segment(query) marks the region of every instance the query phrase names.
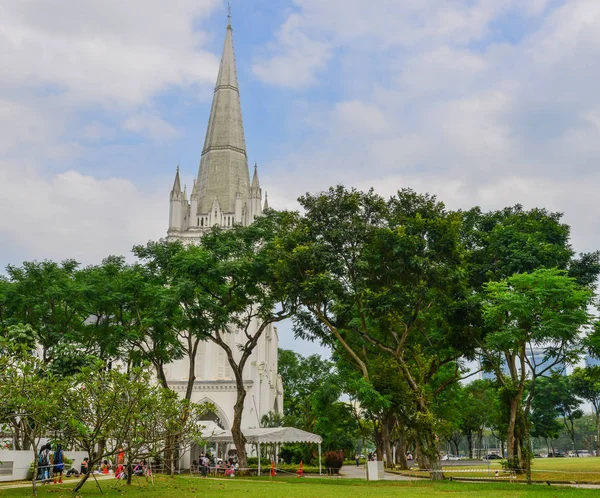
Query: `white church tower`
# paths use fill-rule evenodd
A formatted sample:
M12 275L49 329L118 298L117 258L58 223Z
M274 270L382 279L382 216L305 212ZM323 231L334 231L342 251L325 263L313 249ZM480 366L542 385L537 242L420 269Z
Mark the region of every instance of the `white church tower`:
M260 187L256 164L250 181L234 52L231 20L229 15L225 41L197 177L194 183L188 200L186 191L181 189L180 171L178 166L170 196L169 226L166 239L172 241L178 240L186 244L197 242L205 232L215 225L226 228L236 225L246 226L263 213L262 191ZM262 417L270 412L283 413L283 390L277 362L278 342L277 329L271 325L265 330L244 371L247 393L241 429L258 427ZM211 342L202 342L198 350L192 402L210 401L217 407L212 419L223 428L229 429L233 420L233 408L236 398L236 387L232 372L223 350ZM166 371L168 382L176 390L184 391L188 376L187 364L176 362L167 366ZM243 334L231 333L229 339L232 350L237 352L236 341ZM264 208L268 207L265 194Z
M181 189L178 168L170 198L170 210L168 240L180 240L185 243L192 242L200 237L203 232L216 225L227 228L237 224L248 226L255 217L261 215L263 210L262 193L259 182L256 163L251 183L249 172L233 44L232 29L230 21L227 26L225 41L203 148L198 173L188 201L185 193Z

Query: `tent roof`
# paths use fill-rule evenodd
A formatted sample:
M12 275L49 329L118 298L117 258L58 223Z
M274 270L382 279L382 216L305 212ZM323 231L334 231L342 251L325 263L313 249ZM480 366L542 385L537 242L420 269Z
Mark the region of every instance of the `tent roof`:
M263 428L241 429L249 444L262 443L321 443L323 439L319 435L311 433L292 427L277 427L273 428ZM218 431L217 430L202 430L203 439L208 442L229 443L233 442L231 431L223 430Z

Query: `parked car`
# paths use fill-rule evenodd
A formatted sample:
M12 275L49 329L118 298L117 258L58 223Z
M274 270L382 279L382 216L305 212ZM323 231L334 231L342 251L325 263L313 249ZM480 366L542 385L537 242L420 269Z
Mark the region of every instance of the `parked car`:
M588 450L577 450L576 452L574 451L569 451L568 456L571 457L575 457L579 456L580 457L589 457L594 456L592 452L591 454Z
M559 452L551 452L549 453L548 454L548 458L561 458L565 457L565 455Z
M497 454L489 454L483 457L484 460L499 460L503 459L503 457Z
M442 462L443 461L457 461L461 459L457 456L452 454L446 454L441 457Z

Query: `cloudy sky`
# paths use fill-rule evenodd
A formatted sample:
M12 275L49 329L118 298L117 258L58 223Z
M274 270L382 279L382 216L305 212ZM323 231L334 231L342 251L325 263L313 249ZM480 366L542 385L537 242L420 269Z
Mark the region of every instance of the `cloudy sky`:
M258 162L261 182L273 207L295 208L298 195L340 183L390 194L402 186L435 193L452 208L479 206L490 209L518 203L565 212L577 251L600 249L598 188L600 184L600 1L594 0L232 0L233 26L249 160ZM168 218L168 196L177 163L190 187L197 170L226 25L226 3L222 0L127 0L20 0L0 4L0 268L26 260L75 258L85 264L98 262L107 254L127 254L132 245L165 236Z

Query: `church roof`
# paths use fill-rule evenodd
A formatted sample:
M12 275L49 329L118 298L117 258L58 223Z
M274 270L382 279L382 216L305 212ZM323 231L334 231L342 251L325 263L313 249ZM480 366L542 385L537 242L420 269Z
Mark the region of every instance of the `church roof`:
M221 61L214 92L213 99L198 175L198 213L207 213L216 197L225 212L233 212L235 208L235 194L239 187L244 201L248 198L249 176L239 91L233 43L233 31L229 21L227 28Z

